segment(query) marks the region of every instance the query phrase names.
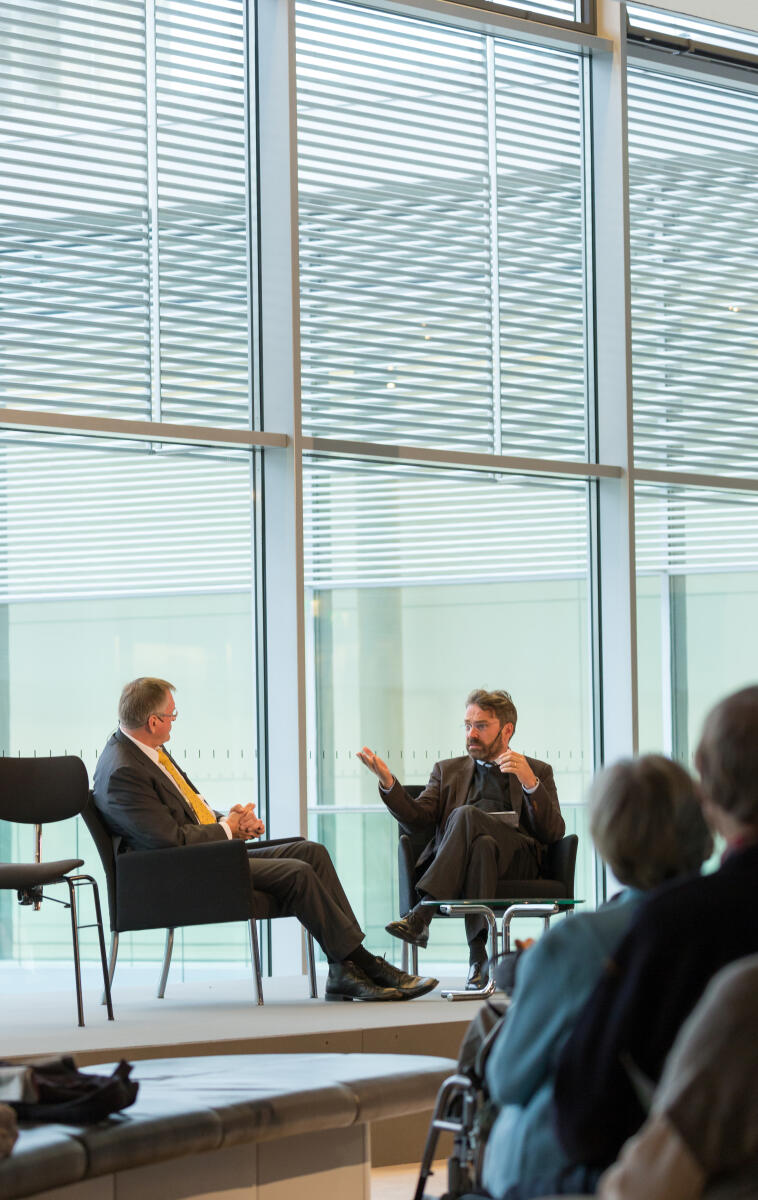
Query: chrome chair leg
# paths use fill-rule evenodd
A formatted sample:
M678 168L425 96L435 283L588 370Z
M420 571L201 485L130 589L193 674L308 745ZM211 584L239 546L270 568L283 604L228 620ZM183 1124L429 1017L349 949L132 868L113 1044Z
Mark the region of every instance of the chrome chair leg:
M89 881L92 885L101 963L108 1021L114 1019L108 966L107 962L101 909L97 884L93 878L89 877Z
M408 973L409 958L408 955L409 950L408 943L404 942L401 945L401 970L406 973Z
M261 966L257 928L255 919L250 919L249 923L251 950L257 1005L262 1006L264 1002L263 996Z
M411 973L414 975L418 975L418 946L414 945L411 948Z
M81 972L76 901L75 894L75 885L74 880L66 877L69 893L69 903L71 922L77 1003L78 1023L80 1027L84 1026L83 1002L82 995Z
M310 998L318 998L314 944L312 934L306 930L306 955L309 979L310 993Z
M484 917L488 927L491 949L491 954L494 960L497 954L497 928L495 916L492 910L485 904L473 904L469 902L459 904L453 903L440 903L439 908L440 915L454 917L463 917L474 914ZM490 977L482 988L474 989L449 989L441 992L442 997L451 1001L484 998L492 994L495 989L494 980Z
M112 931L109 953L108 968L108 980L109 988L112 988L118 952L119 942L119 936L118 932ZM101 1004L106 1004L106 995L104 990L101 1000Z
M174 936L174 929L169 927L166 931L166 939L162 971L158 988L157 997L161 999L165 997L165 990L170 967L173 948Z

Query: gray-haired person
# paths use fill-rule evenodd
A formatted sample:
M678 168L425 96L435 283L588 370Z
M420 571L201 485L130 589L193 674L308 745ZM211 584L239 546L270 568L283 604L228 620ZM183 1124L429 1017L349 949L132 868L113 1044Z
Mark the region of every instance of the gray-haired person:
M569 1160L559 1144L551 1118L554 1071L558 1053L600 975L605 962L630 925L646 893L672 879L697 871L712 845L694 781L684 768L660 755L620 762L597 776L590 794L590 829L597 848L624 890L595 912L575 915L555 926L521 957L511 1004L487 1061L486 1076L492 1100L501 1107L487 1145L484 1164L484 1182L492 1196L513 1198L551 1194ZM575 1191L582 1191L593 1180L578 1178Z
M234 806L226 815L213 810L165 748L178 715L174 705L174 685L163 679L142 676L124 686L119 705L119 727L109 739L97 763L94 778L94 800L116 841L117 852L175 847L234 838L245 840L260 836L264 828L252 804ZM251 877L255 888L274 896L283 914L296 916L322 947L330 962L325 993L327 999L373 1001L411 999L432 990L438 980L408 975L364 948L364 938L325 846L305 839L248 849Z

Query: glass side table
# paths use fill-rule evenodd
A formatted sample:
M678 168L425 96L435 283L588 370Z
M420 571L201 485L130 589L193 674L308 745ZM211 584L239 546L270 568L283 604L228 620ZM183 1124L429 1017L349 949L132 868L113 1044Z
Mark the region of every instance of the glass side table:
M560 913L570 914L576 905L582 904L583 900L575 898L529 898L466 900L424 900L424 906L434 908L440 915L458 918L476 914L481 915L487 923L491 947L492 960L498 955L499 946L498 941L497 916L501 916L501 940L503 953L510 952L510 927L513 920L519 918L541 918L547 930L552 917ZM481 989L450 989L441 992L442 997L451 1001L485 998L495 992L495 985L491 975Z

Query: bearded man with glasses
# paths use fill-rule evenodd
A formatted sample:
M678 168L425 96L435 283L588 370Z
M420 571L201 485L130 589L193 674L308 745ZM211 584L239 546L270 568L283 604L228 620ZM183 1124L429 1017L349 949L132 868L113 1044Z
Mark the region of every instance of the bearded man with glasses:
M143 676L125 685L119 701L119 727L109 739L94 770L94 801L114 839L117 853L177 847L233 838L244 840L260 837L264 828L252 804L235 804L225 816L211 808L166 749L177 714L173 699L174 685L163 679ZM327 1000L393 1001L413 998L431 991L439 981L406 974L364 948L361 931L327 850L320 843L302 839L248 849L252 886L274 896L283 915L295 915L323 948L329 963L325 994Z
M426 946L434 908L423 905L422 900L484 899L496 896L498 884L509 879L539 879L545 847L560 840L566 832L551 766L545 762L525 756L509 746L518 720L515 705L507 691L476 689L466 699L464 727L467 754L435 763L427 786L417 799L410 797L386 764L366 746L357 756L378 778L381 798L395 819L414 830L433 826L433 835L416 862L419 903L401 918L385 927L392 935L419 947ZM465 917L470 954L469 988L479 988L483 982L483 967L486 960L486 926L481 915Z

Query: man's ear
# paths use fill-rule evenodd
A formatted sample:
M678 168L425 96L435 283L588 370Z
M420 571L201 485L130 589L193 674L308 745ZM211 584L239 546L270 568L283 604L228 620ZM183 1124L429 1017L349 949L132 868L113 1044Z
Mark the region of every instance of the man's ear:
M504 743L504 748L507 749L515 728L512 722L507 722L503 727L501 731L501 738Z

